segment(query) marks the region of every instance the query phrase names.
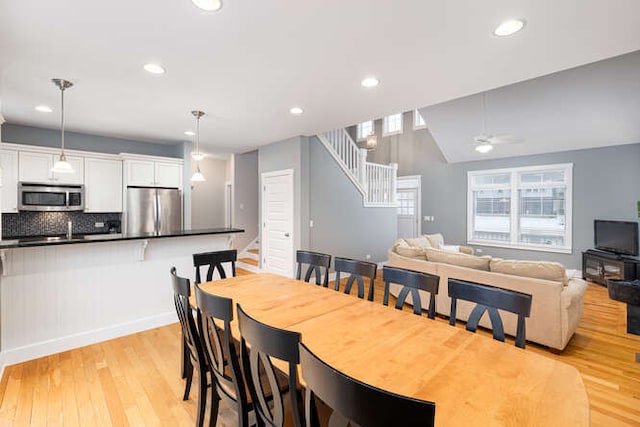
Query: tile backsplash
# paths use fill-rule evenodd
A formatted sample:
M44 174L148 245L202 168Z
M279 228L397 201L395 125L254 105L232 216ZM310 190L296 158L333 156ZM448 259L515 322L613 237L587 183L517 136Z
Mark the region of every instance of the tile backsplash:
M2 239L7 239L21 237L44 236L62 235L67 233L67 224L69 219L73 222L73 234L105 233L109 232L107 221L121 221L121 213L94 213L72 212L21 212L2 214ZM104 227L96 227L95 223L103 223Z

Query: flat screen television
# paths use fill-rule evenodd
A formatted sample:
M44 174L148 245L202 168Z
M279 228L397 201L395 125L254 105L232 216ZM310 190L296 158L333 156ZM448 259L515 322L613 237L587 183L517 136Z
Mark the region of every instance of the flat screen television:
M619 254L637 256L638 254L638 223L629 221L595 220L594 223L594 237L596 249L602 250Z

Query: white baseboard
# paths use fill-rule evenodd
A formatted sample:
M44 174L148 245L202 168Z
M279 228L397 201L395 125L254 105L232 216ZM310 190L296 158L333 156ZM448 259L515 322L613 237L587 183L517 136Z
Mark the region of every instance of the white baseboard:
M21 347L6 350L0 353L0 372L3 372L5 367L11 365L65 351L85 346L154 328L164 326L178 321L175 311L173 311L129 322L59 338L52 340L36 343Z

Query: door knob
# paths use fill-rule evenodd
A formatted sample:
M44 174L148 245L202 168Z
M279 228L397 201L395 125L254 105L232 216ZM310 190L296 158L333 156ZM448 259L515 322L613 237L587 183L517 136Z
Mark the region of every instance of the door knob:
M283 235L286 237L290 237L290 235L288 232Z

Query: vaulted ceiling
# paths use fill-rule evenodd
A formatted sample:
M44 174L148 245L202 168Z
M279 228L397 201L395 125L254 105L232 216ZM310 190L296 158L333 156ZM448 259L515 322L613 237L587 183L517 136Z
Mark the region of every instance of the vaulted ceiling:
M208 113L201 123L203 149L212 152L237 152L295 135L312 134L401 111L428 106L630 52L640 49L640 3L636 0L517 0L455 1L417 0L392 2L376 0L226 0L220 12L202 12L188 0L158 1L149 0L96 2L83 0L27 0L0 2L0 110L9 123L57 128L59 93L49 79L56 77L70 79L76 84L66 95L68 128L75 131L168 143L188 139L182 132L195 127L190 111L196 108ZM512 37L498 38L491 33L498 23L509 17L523 17L527 23L524 30ZM151 75L141 68L147 62L158 62L168 69L165 75ZM360 86L361 79L370 74L380 78L380 86L367 90ZM44 114L33 109L41 103L53 107L54 113ZM294 105L305 109L299 117L288 113Z

